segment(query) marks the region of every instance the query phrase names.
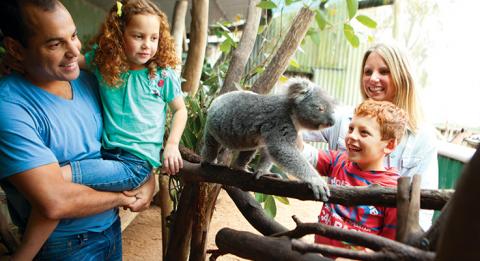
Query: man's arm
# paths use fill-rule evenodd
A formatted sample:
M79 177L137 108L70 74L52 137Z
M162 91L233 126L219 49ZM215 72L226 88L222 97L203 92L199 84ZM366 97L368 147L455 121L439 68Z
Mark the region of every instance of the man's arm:
M11 183L25 196L27 200L41 212L47 219L59 219L81 217L95 214L117 207L133 204L136 200L135 196L128 196L122 193L116 192L104 192L98 191L83 185L67 182L63 178L58 163L52 163L22 172L14 175L8 178Z

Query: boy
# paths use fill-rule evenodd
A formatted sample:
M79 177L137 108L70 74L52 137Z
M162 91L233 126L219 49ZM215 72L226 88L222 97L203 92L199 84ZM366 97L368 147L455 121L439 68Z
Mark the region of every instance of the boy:
M346 152L334 151L318 151L308 145L304 146L303 154L316 168L320 175L328 176L329 184L345 186L366 186L372 184L377 184L387 187L396 187L398 175L396 170L392 168L386 169L383 165L384 157L393 151L401 139L406 129L407 117L406 112L389 102L381 101L365 100L355 110L354 115L349 125L348 133L345 139ZM376 206L352 206L348 207L338 204L324 203L318 221L325 224L352 230L361 231L394 239L396 232L396 209ZM342 242L316 235L315 242L339 247L354 248L346 242ZM354 247L358 249L365 249L362 247Z

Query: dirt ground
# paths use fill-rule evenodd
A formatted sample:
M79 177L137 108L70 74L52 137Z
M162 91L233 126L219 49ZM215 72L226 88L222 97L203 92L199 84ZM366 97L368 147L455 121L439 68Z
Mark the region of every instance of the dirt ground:
M153 206L149 209L139 214L123 233L123 256L125 261L136 260L162 260L162 254L160 208ZM208 249L216 249L214 240L217 232L224 227L228 227L239 230L248 231L259 234L244 218L238 210L226 192L222 190L219 196L208 236ZM292 215L296 215L304 222L316 222L322 203L310 201L301 201L293 199L289 199L291 204L285 205L281 203L277 203L277 213L276 220L288 228L293 229L296 225L291 218ZM226 255L216 259L221 261L244 260L232 255ZM305 238L306 242L313 242L313 235Z

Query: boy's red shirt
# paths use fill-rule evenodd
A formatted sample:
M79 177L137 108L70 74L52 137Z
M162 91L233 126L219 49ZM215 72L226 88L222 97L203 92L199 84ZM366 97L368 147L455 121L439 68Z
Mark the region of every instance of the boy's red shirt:
M319 218L320 223L352 230L361 231L386 237L391 239L395 239L396 231L396 218L397 212L396 208L390 208L375 206L345 206L337 204L328 203L324 203ZM347 152L333 151L325 151L319 150L318 159L316 168L321 176L328 176L328 182L333 185L350 186L367 186L371 184L378 184L385 187L396 187L399 175L395 169L391 168L384 171L363 171L359 169L358 165L348 160ZM360 249L365 248L355 246L348 243L330 239L316 234L315 241L317 243L347 248Z

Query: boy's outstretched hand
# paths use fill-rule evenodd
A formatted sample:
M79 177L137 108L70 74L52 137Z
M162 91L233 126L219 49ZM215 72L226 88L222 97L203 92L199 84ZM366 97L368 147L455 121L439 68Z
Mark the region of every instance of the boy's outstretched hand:
M162 173L166 173L169 175L174 175L179 172L180 169L183 168L183 160L180 153L178 146L179 145L171 144L166 144L165 147L163 157Z

